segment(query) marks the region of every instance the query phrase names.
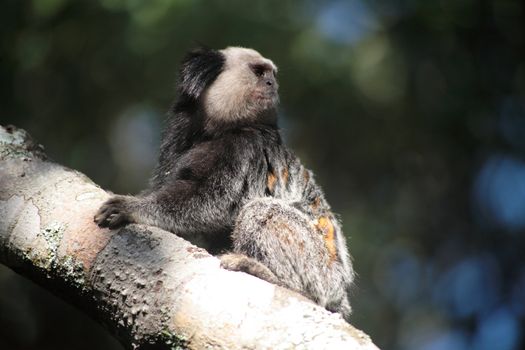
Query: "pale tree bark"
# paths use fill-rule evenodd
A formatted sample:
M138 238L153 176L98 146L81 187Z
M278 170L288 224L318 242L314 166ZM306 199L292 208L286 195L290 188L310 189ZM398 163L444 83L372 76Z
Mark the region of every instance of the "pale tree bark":
M220 268L218 259L171 233L152 227L133 225L114 231L99 228L93 221L94 212L109 195L82 174L46 160L41 147L34 143L24 131L11 127L0 128L0 262L57 294L86 312L105 326L126 348L195 349L377 349L368 336L348 324L337 314L332 314L297 294L243 273L226 271Z

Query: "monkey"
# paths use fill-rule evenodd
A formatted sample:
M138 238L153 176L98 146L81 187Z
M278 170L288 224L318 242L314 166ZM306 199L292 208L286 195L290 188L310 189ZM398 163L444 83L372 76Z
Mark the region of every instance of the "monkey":
M150 181L150 187L136 196L116 195L105 201L93 219L99 226L114 229L129 223L137 223L156 226L174 233L219 256L222 267L229 270L245 272L277 285L296 291L332 312L339 312L348 322L351 309L349 295L354 278L354 273L344 234L321 189L316 183L312 172L304 167L298 158L283 142L277 120L279 100L276 64L253 49L238 47L228 47L221 50L201 47L190 51L182 61L177 88L179 97L172 106L163 133L158 161Z

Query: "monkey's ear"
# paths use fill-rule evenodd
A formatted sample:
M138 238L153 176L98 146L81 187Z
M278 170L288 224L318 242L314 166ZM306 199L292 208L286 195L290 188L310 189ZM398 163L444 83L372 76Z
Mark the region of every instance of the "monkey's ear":
M200 47L190 51L183 60L179 78L179 92L193 99L197 100L207 86L216 79L223 69L225 58L221 52L204 47Z

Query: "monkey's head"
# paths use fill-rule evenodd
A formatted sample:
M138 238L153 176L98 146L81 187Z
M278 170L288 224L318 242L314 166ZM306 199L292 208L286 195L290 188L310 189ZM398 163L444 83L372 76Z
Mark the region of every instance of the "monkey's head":
M229 47L222 50L216 50L201 48L190 52L183 62L180 74L179 93L182 100L197 105L205 115L205 127L246 122L269 122L275 119L275 111L279 101L278 92L278 84L276 78L277 68L273 62L252 49L237 47Z

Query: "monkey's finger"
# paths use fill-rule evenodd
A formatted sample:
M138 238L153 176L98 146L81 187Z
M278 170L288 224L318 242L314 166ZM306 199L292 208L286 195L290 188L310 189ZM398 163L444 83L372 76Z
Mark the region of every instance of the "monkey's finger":
M99 224L105 221L108 217L116 212L115 210L111 210L107 208L106 207L104 211L102 208L95 214L94 219L94 221L98 224Z
M106 228L112 216L119 214L122 211L118 208L109 206L99 209L94 218L94 221L98 224Z
M100 220L101 220L105 217L109 216L112 212L110 207L106 207L104 206L100 208L95 215L95 221Z
M98 226L103 227L107 227L108 223L107 218L108 220L108 215L98 213L98 214L94 216L94 221Z
M103 214L109 214L118 212L120 210L120 206L113 202L114 203L111 203L105 202L100 208L98 212L98 213Z
M108 222L108 226L110 229L114 229L119 227L127 223L128 222L127 218L124 214L120 213L116 214L114 214L110 215L107 219Z
M104 202L99 209L96 215L100 214L109 213L114 213L120 210L123 206L125 201L121 198L117 197L112 197Z

